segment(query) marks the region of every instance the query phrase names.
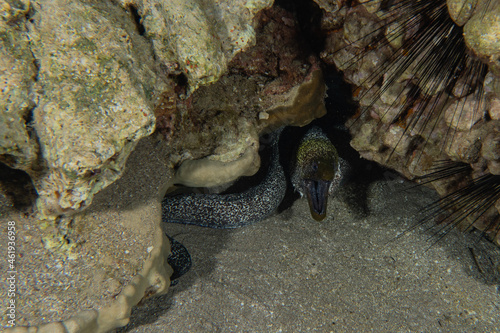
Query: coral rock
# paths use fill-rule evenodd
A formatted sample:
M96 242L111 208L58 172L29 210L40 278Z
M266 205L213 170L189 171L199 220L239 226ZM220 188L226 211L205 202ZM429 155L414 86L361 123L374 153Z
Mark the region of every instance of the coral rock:
M188 78L190 91L194 91L199 85L205 85L214 82L227 72L227 63L238 53L254 44L255 32L251 22L257 12L272 5L273 0L241 0L233 1L229 4L224 1L176 0L153 1L149 0L120 0L124 7L132 5L136 7L142 19L146 35L152 42L159 61L163 63L178 63Z
M29 2L18 2L19 8L13 7L7 3L2 2L2 19L0 19L0 139L0 161L13 168L17 168L29 172L33 169L36 162L38 151L38 146L35 138L27 123L31 115L31 111L35 104L34 99L34 81L37 71L32 54L30 50L29 40L22 17L29 11Z
M478 3L475 13L464 26L464 37L468 47L472 49L476 54L490 64L490 69L498 73L500 69L498 64L498 60L500 57L500 7L497 2L493 1L481 0Z
M37 8L30 24L31 49L39 65L37 88L41 92L34 112L34 124L48 172L41 179L35 179L35 185L40 196L37 204L40 217L50 218L82 208L90 203L94 194L120 177L125 161L139 139L153 132L155 121L149 101L155 76L151 61L152 55L135 32L135 28L123 11L111 4L94 6L86 3L73 3L69 5L63 1L50 1ZM123 25L116 23L120 19Z

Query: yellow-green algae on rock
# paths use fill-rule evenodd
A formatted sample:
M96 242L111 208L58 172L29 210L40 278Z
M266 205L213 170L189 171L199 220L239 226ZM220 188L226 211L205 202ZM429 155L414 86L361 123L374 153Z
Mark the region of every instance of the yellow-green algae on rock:
M38 148L35 138L28 133L28 129L25 123L25 119L34 105L34 79L36 75L36 69L30 49L28 35L24 34L22 20L30 8L29 1L0 1L0 161L14 168L30 171L36 161Z
M72 230L72 234L62 234L59 229L61 222L58 216L75 212L90 204L94 194L121 176L127 158L139 139L152 133L155 123L152 107L155 91L164 89L162 80L156 75L153 53L147 42L140 37L132 20L124 9L110 2L24 1L0 1L0 70L2 91L0 121L2 132L0 154L8 166L25 170L31 177L39 195L37 206L40 218L59 222L36 224L33 215L23 219L15 211L8 218L16 221L18 232L17 248L27 261L23 266L26 271L18 273L18 290L29 291L17 296L17 323L39 324L44 320L63 320L62 315L76 315L63 323L47 324L37 332L57 332L64 328L72 332L103 332L126 323L131 309L143 296L165 291L168 287L169 266L165 263L169 244L156 223L156 239L151 232L139 239L137 231L132 238L134 259L130 261L125 252L131 245L118 237L97 237L95 232L103 232L107 235L120 228L131 234L124 226L93 224L99 231ZM101 266L114 268L94 270L92 291L67 300L68 290L85 290L84 268L75 267L76 257L83 266L96 268L90 261L97 259L108 260ZM81 250L82 242L100 242L92 255ZM119 290L131 280L111 306L112 295L103 295L103 290ZM98 272L112 272L120 279L108 279L116 286L109 288L106 273L98 277ZM96 310L74 314L76 310L84 309L83 298ZM147 246L151 248L152 263L144 263L141 256L147 257ZM36 331L37 327L27 328L17 327L14 331ZM132 279L142 268L144 274ZM117 266L115 255L122 256ZM5 296L2 300L5 306L9 299ZM5 295L5 288L0 288L0 294ZM27 300L26 294L35 296ZM46 268L53 270L48 274Z
M38 79L36 85L38 93L37 104L33 111L34 125L40 143L42 156L48 170L42 179L34 179L39 196L37 203L38 213L41 218L53 218L60 214L78 210L91 203L93 195L120 177L127 157L134 148L137 140L152 133L155 123L150 100L155 88L156 78L151 52L143 40L139 38L132 23L120 8L107 3L72 2L70 6L66 1L57 0L32 3L35 13L28 25L32 53L39 65Z
M229 6L223 1L121 1L122 7L109 3L50 1L4 1L0 2L1 18L1 61L2 91L0 125L3 130L0 139L0 159L11 167L23 169L32 177L39 196L37 203L39 217L48 219L78 211L90 204L94 194L120 177L127 159L137 140L152 133L155 123L152 110L155 99L167 86L158 74L159 65L165 68L179 67L186 73L191 92L200 85L215 81L227 71L227 64L234 55L254 43L253 16L261 9L271 5L273 0L237 1ZM131 17L126 11L135 6L142 17L147 39L140 36Z

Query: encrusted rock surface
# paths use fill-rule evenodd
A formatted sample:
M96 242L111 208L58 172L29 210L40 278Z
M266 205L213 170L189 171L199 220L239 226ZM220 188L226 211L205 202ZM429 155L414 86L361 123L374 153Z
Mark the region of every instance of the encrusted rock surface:
M464 44L472 50L468 51L489 66L488 73L482 71L477 62L468 61L451 90L446 93L444 84L437 85L430 73L424 73L418 63L432 61L424 59L427 46L419 48L422 56L411 64L403 73L393 74L403 63L403 59L388 69L383 67L403 44L403 36L407 36L418 26L398 26L402 21L396 21L387 27L377 29L393 17L386 14L383 9L376 8L377 1L352 7L335 8L334 19L325 14L329 21L343 22L343 27L326 28L326 46L321 55L323 60L343 71L345 80L353 85L353 95L359 101L361 113L348 123L353 138L351 144L363 157L377 162L400 172L410 179L426 174L435 162L441 160L452 160L469 164L475 177L486 174L498 175L499 160L488 147L498 139L498 129L497 102L499 94L498 54L500 50L498 44L500 29L498 15L499 5L492 1L447 1L448 11L457 25L464 26L463 32ZM402 113L405 103L418 86L419 94L408 111ZM442 183L438 182L434 185L440 193L449 193L458 187L441 189ZM500 240L495 224L490 226L491 236ZM486 223L479 220L476 226L483 229ZM394 38L397 29L401 29L398 37ZM404 17L405 11L395 14ZM486 213L483 220L488 220L490 216ZM324 7L320 0L317 5ZM385 37L381 42L380 35Z
M34 13L27 26L31 42L31 49L39 67L36 86L38 94L37 104L33 112L34 125L41 147L41 154L48 169L41 179L34 179L39 196L37 206L39 215L43 218L53 218L68 211L81 209L91 203L93 195L120 177L125 161L139 139L152 133L155 123L151 106L152 95L157 88L157 77L154 71L153 54L136 32L135 27L123 10L108 3L97 4L78 2L68 5L65 1L32 3Z
M244 52L239 54L228 64L229 72L213 84L201 87L186 99L179 99L174 96L170 97L171 103L165 102L163 108L157 109L158 131L169 139L176 154L172 155L172 162L180 166L174 180L175 183L198 187L217 186L234 180L241 176L248 176L254 174L260 165L259 152L259 135L285 125L303 126L326 113L324 102L326 88L318 59L302 36L297 22L291 13L279 7L275 7L259 12L257 17L256 34L256 44ZM167 108L175 103L177 109L173 113Z
M38 325L52 321L61 322L44 325L43 330L95 331L102 332L126 324L132 307L145 297L163 293L168 287L169 269L164 261L169 246L160 230L159 202L170 182L201 186L219 185L255 172L259 165L259 135L284 125L303 126L326 112L323 102L325 91L320 62L308 46L295 17L280 7L260 11L272 4L272 0L238 1L233 2L193 0L158 1L124 0L117 2L0 0L0 83L1 87L0 150L1 161L11 167L25 170L32 178L38 194L37 211L16 211L5 193L1 193L0 217L17 222L20 259L19 325ZM410 178L425 173L435 160L444 157L470 163L475 173L500 174L499 137L499 75L492 67L483 84L485 95L480 114L466 113L457 118L453 111L463 101L466 89L454 89L452 101L435 98L432 102L446 107L443 113L422 117L412 131L406 131L404 122L397 122L398 89L388 89L373 106L360 97L360 105L372 107L351 128L353 135L352 145L365 157L396 169ZM347 80L361 87L354 95L364 90L363 82L403 41L396 39L379 50L372 49L352 68L342 66L349 57L370 45L370 38L358 39L379 26L378 9L381 1L366 2L365 7L347 8L344 1L316 1L325 12L320 25L328 34L322 60L343 70ZM453 16L473 36L488 36L489 45L471 38L469 45L487 64L496 60L495 31L467 28L477 15ZM122 176L126 160L137 145L134 168L126 175L127 187L116 182L106 190L100 191ZM96 194L96 204L83 214L67 217L91 204ZM453 141L443 141L451 126L454 132ZM494 28L497 12L492 10L488 19ZM435 132L424 124L428 121L436 120ZM451 189L443 185L437 188L442 195ZM7 301L5 286L0 290L3 302ZM382 32L390 37L397 26ZM173 166L180 168L177 176L172 178ZM39 216L53 222L36 223ZM157 135L140 140L154 131L156 125ZM353 42L337 54L332 51Z
M476 55L489 64L491 70L496 73L497 77L500 76L500 67L499 63L500 55L500 5L496 1L479 0L474 13L464 26L464 38L468 47L472 49Z
M131 308L144 297L148 297L167 291L171 269L164 260L169 253L169 243L160 228L160 197L172 172L167 168L168 149L164 143L159 147L148 137L141 141L129 160L129 167L122 178L98 194L89 210L71 217L59 220L55 227L50 224L40 225L34 215L25 210L19 211L12 207L8 197L2 197L0 204L0 220L3 226L7 226L7 221L15 221L16 238L15 242L16 254L16 328L13 332L26 332L25 326L37 326L60 321L64 323L44 327L45 331L60 332L48 328L65 327L71 332L104 332L127 323ZM10 299L7 295L7 284L2 284L0 291L2 307L6 308ZM0 244L7 244L7 232L1 232ZM9 319L4 311L1 320L3 325L7 325ZM0 262L1 267L7 269L7 255ZM160 152L166 156L156 156Z
M14 168L21 169L27 171L35 169L38 148L36 140L26 123L26 119L30 117L30 112L34 105L34 81L37 71L31 51L29 38L23 31L24 24L22 23L24 16L29 10L29 1L10 4L0 2L4 7L1 13L0 26L0 161Z
M1 160L11 167L25 170L32 178L39 195L37 205L40 218L53 219L62 214L69 214L87 207L96 193L120 177L127 158L139 139L152 133L155 127L155 116L153 112L158 96L172 88L171 78L183 75L187 77L187 91L192 92L201 84L207 84L216 80L227 71L227 64L236 54L254 43L255 36L253 16L273 1L239 1L230 6L218 1L180 1L176 2L124 1L119 4L82 2L70 3L59 1L2 1L2 74L2 112Z
M304 125L324 114L325 87L318 62L303 42L297 43L299 28L292 14L278 8L264 12L253 22L252 17L270 1L241 1L230 7L217 1L145 2L98 3L82 1L70 4L62 1L27 1L21 9L3 1L2 29L9 33L2 41L19 47L2 49L1 65L15 70L3 87L9 104L4 107L16 121L5 120L9 134L5 139L24 143L5 144L2 160L11 167L25 170L31 177L38 195L36 207L16 211L10 194L1 186L1 217L16 222L20 259L17 325L39 326L39 330L106 331L126 323L131 308L142 298L162 293L167 289L169 269L164 262L169 247L160 233L158 207L175 166L183 162L197 164L192 159L204 158L201 163L205 169L194 167L203 174L197 185L214 185L207 182L219 176L206 177L213 171L224 171L224 182L255 173L259 166L259 134L287 124ZM156 120L157 134L140 142L134 167L124 178L137 184L124 190L116 180L122 176L126 162L141 138L153 132ZM227 64L237 52L250 47L258 39L250 55L242 55ZM210 35L194 34L202 26ZM95 195L97 200L87 211L79 212L93 201ZM6 288L1 288L2 299L7 303ZM265 66L247 67L252 60ZM168 15L168 27L163 26L163 14ZM179 5L192 10L179 13ZM193 167L187 175L193 177Z
M253 28L252 20L256 13L262 9L272 5L273 0L240 0L232 1L230 5L225 1L215 0L211 1L185 0L154 1L150 0L120 0L124 7L133 5L137 8L146 31L145 36L151 40L154 46L155 54L160 62L166 65L170 64L187 75L191 91L195 90L199 85L205 85L216 81L219 77L227 72L227 63L238 53L252 45L255 40L255 32Z
M458 25L462 26L470 19L479 0L447 0L448 9L450 16L454 21Z

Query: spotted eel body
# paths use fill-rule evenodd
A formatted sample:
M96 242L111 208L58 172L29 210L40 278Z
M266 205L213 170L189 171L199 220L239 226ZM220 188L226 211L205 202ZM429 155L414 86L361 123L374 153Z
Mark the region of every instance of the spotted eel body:
M179 242L167 234L165 234L169 240L171 245L171 253L167 258L167 262L173 270L172 274L170 277L172 287L178 283L178 279L189 271L192 265L191 257L187 249Z
M162 202L162 218L163 222L189 224L214 228L234 228L254 223L263 220L277 208L283 199L286 191L286 180L282 167L279 162L278 137L281 131L278 130L272 143L272 154L269 169L263 181L259 184L242 193L221 195L217 194L199 194L199 193L166 197Z

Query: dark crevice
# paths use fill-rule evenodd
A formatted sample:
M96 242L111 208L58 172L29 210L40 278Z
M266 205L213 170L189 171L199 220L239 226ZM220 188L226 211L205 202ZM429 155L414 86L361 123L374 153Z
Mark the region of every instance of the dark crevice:
M37 193L29 175L25 172L21 170L11 168L5 164L0 162L0 188L3 193L11 202L15 209L20 210L25 210L33 205L37 197ZM6 158L5 154L2 158Z
M343 74L332 65L321 62L323 72L328 89L325 104L328 113L320 119L313 121L310 125L303 128L285 128L280 140L280 150L284 164L285 171L289 176L291 172L289 161L293 160L298 143L296 138L304 136L311 126L319 126L330 138L334 142L339 154L350 165L350 171L342 193L343 200L355 211L363 216L369 213L367 196L369 187L372 182L387 178L388 170L374 162L369 161L360 157L359 153L350 146L351 136L344 124L355 114L359 106L352 98L353 87L343 80ZM293 13L298 23L302 39L306 41L312 53L317 56L325 49L325 42L326 36L321 27L323 12L317 4L310 0L276 0L274 5ZM293 190L291 183L287 183L287 195L277 211L283 211L290 207L297 198L297 194Z
M33 81L36 82L39 80L39 75L41 66L39 58L38 60L32 50L32 37L28 38L28 43L30 52L33 58L33 64L36 70L36 72L33 78ZM30 36L30 29L35 23L34 16L36 12L32 7L25 16L26 20L30 23L29 24L25 24L26 30L27 35Z
M27 127L31 127L33 123L34 119L33 120L34 114L34 107L33 107L29 109L28 109L23 116L23 121L24 119L25 124Z
M33 82L38 82L39 78L40 66L40 62L39 60L35 58L33 61L33 65L35 66L36 70L36 74L33 79L35 81ZM34 55L33 56L34 58Z
M32 47L32 39L31 36L28 40L28 47L33 59L33 65L35 69L35 73L32 78L33 82L30 88L30 93L28 97L30 100L28 108L22 116L26 127L26 131L30 139L37 143L35 144L36 152L36 159L29 167L32 173L32 176L37 175L45 170L45 162L41 153L39 139L34 126L35 121L34 117L35 109L37 106L38 95L42 92L34 93L33 89L36 89L36 84L39 80L41 65L40 60L36 57ZM31 188L27 185L23 187L27 189L27 193L32 193L32 200L26 195L26 200L34 202L37 196L36 191L28 174L23 171L15 169L11 169L19 173L19 179L23 180L24 183L30 184ZM29 37L31 31L36 23L35 18L36 11L32 6L29 11L26 13L25 18L27 21L25 25L26 29L26 33ZM15 198L14 203L14 207L19 206L16 202L21 202ZM24 182L23 173L29 179ZM11 163L13 166L15 163ZM9 173L14 175L12 172Z
M139 35L144 36L146 31L146 30L143 24L142 23L142 18L139 13L137 9L134 5L129 5L128 8Z
M35 10L33 6L30 6L29 10L28 11L25 15L25 19L31 23L32 23L33 25L34 21L33 17L36 11Z
M178 86L183 87L187 87L188 83L188 79L186 75L183 73L181 73L177 75L171 75L177 87Z
M317 56L324 48L325 36L321 29L321 20L323 13L319 6L314 1L308 0L276 0L274 4L294 14L296 18L302 35Z

